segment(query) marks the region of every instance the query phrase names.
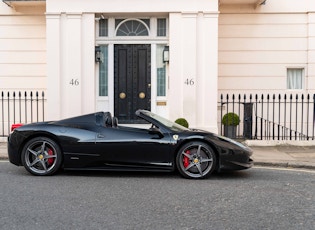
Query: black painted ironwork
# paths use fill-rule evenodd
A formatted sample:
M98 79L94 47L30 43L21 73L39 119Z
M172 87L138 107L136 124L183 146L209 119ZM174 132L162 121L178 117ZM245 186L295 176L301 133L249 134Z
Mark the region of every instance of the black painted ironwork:
M21 123L26 124L28 123L44 121L45 119L45 106L46 100L44 91L40 95L38 91L34 93L32 91L28 92L25 91L24 94L20 92L6 92L2 91L1 94L0 119L1 117L0 125L1 129L0 130L0 137L4 137L8 136L11 130L11 125L17 123Z
M315 93L312 97L310 94L298 94L294 95L290 94L273 94L249 95L250 101L247 100L248 96L239 94L238 96L226 94L226 95L221 94L219 104L220 108L218 121L219 133L224 136L223 130L222 119L225 114L232 111L239 115L241 122L239 126L237 126L237 138L245 139L268 140L314 140L315 116ZM234 99L238 97L238 101ZM230 99L232 96L232 102Z

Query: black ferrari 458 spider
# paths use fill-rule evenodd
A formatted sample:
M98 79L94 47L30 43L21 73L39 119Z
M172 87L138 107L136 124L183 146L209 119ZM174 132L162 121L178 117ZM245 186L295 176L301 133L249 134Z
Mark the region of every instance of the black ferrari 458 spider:
M62 168L69 170L102 170L137 171L171 171L178 170L181 175L186 178L205 178L215 171L248 169L253 165L251 149L233 140L205 131L188 129L148 111L138 110L135 114L147 123L146 127L137 128L128 126L118 125L117 118L111 116L110 112L100 112L57 121L36 123L24 125L15 125L13 131L8 138L8 152L10 162L19 166L23 165L32 175L52 175Z

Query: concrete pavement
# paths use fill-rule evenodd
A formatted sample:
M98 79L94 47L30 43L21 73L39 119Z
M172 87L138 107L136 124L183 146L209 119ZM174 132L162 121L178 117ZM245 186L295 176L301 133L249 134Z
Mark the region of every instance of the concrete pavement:
M256 166L269 166L290 168L315 169L315 142L295 142L291 143L283 142L274 142L252 141L247 141L246 144L250 146L254 150L253 158ZM8 160L7 147L7 142L0 142L0 160Z

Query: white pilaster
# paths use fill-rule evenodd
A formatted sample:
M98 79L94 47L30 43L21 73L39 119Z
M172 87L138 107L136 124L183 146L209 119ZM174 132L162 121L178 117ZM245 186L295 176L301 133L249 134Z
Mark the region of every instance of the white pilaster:
M65 63L64 70L61 77L62 99L62 107L63 117L69 117L79 115L82 113L82 103L81 99L82 79L82 44L81 21L82 15L79 13L75 13L71 14L67 14L63 22L64 23L63 32L64 35L62 40L63 44Z
M47 120L56 120L60 119L61 115L61 87L60 83L61 71L61 44L60 40L61 36L61 14L46 14L46 18L47 50L47 100L49 108L46 108L47 114Z
M82 106L82 112L83 114L95 112L96 106L95 95L97 94L95 85L97 73L96 75L95 70L95 34L94 13L88 14L83 14L82 19L82 34L81 32L82 40L82 45L81 43L82 51L81 57L82 63L82 73L81 84L82 90L81 94Z
M187 13L174 13L170 14L170 86L169 94L170 116L173 120L180 117L184 117L190 123L190 127L195 127L208 130L214 132L218 132L217 123L217 113L218 67L218 12L213 12L209 13L205 12L191 12Z
M197 105L197 127L211 131L216 133L218 132L217 121L217 101L218 89L218 13L206 13L200 14L199 12L197 30L198 34L198 41L197 68L198 72L197 89L197 97L198 101Z

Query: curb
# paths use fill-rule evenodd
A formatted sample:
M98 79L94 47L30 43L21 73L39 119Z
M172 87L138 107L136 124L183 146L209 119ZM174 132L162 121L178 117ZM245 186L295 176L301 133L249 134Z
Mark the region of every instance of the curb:
M271 167L287 168L304 169L308 169L315 170L315 164L305 164L293 162L276 162L278 163L272 162L263 162L257 161L259 162L254 161L254 166Z

